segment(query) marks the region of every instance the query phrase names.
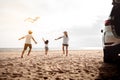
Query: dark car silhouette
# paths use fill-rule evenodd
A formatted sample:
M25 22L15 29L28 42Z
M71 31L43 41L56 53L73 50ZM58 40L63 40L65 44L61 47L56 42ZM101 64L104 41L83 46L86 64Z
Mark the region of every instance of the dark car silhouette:
M120 61L120 0L113 0L113 4L112 2L113 6L111 12L109 16L108 20L105 21L105 26L102 32L103 32L103 51L104 57L103 58L104 62L109 63L113 63L119 61Z

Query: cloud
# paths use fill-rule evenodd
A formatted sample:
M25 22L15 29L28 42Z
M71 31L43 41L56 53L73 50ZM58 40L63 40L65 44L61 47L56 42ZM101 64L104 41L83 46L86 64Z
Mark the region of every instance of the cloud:
M52 41L53 37L55 37L61 35L64 30L67 30L69 33L70 38L70 42L71 48L78 48L84 46L100 46L101 35L100 34L100 30L103 26L105 17L101 17L102 14L104 16L109 15L110 5L111 5L111 1L105 0L98 0L100 1L94 0L91 1L79 0L37 0L0 0L0 18L1 16L0 23L0 36L2 40L0 40L1 44L2 42L6 43L7 37L11 40L7 43L11 43L11 41L15 42L16 40L15 38L25 33L27 29L31 28L31 26L35 26L37 27L32 27L33 30L35 30L35 36L37 33L38 37L38 41L39 40L39 36L47 37L51 39ZM37 16L35 15L40 16L40 22L31 25L32 22L33 23L39 19L30 16ZM12 32L14 32L11 34L12 38L11 37L10 39L8 35ZM19 45L19 44L17 41L15 44L14 42L14 46ZM10 45L8 44L4 45L7 46L12 46L13 44ZM51 46L55 47L52 42L50 46ZM27 27L23 27L27 24L28 25ZM25 23L28 22L30 22L30 24ZM0 45L0 47L3 47L3 45ZM41 45L38 45L38 47L41 47ZM18 33L17 35L15 34Z

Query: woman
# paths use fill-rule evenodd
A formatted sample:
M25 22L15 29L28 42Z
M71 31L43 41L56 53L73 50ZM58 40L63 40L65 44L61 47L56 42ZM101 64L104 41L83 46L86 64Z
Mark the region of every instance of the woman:
M64 33L64 35L60 37L59 37L56 39L54 40L57 40L63 38L62 48L63 52L64 55L65 53L64 47L65 49L66 47L66 56L68 56L68 45L69 47L68 43L69 39L67 31L62 32Z

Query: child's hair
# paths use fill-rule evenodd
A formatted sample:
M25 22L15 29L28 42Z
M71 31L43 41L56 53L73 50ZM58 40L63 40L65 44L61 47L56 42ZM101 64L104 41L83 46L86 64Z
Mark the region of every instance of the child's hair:
M50 42L47 40L46 39L45 44L48 44Z

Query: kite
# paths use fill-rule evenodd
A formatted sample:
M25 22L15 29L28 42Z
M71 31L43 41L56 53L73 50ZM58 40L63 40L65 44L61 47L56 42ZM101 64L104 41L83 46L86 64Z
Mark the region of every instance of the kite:
M33 23L39 19L40 17L31 18L29 17L27 18L23 21L27 21Z

